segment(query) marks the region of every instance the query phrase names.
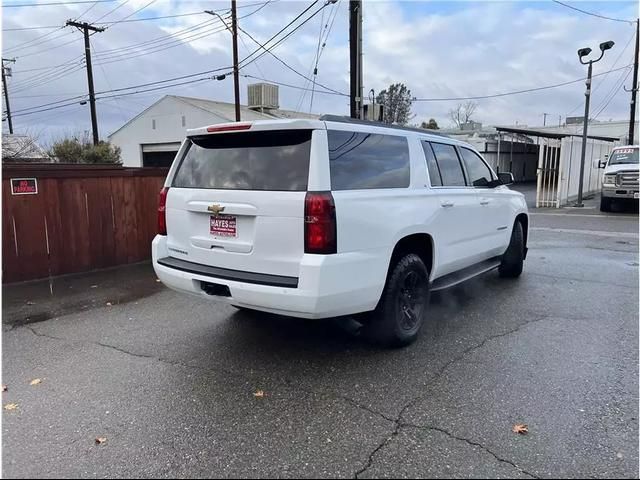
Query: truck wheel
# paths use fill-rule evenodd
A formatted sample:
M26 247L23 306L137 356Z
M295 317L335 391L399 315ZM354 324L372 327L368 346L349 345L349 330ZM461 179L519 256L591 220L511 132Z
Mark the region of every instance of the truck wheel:
M601 197L600 204L600 211L603 212L610 212L611 210L611 199L606 197Z
M504 254L503 254L501 263L499 267L499 275L504 278L516 278L522 274L524 258L524 237L522 225L518 220L514 225L509 246Z
M417 337L425 319L429 300L429 274L425 265L419 256L415 254L407 254L393 265L386 282L385 287L377 307L369 316L363 327L363 334L370 340L378 344L388 347L401 347L411 344Z

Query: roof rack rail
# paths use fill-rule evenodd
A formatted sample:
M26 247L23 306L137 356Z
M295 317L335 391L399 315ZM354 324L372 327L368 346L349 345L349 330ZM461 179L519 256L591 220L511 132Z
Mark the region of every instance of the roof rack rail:
M325 114L320 117L319 120L353 124L366 125L374 126L392 129L417 132L419 133L433 135L444 137L450 137L447 135L434 130L403 126L388 124L376 121L363 120L337 115Z

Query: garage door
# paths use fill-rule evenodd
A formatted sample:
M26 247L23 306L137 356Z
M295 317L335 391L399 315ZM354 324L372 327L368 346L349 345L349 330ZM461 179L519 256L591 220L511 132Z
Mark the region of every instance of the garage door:
M141 145L142 149L142 165L145 167L170 167L180 147L180 143L159 143L157 144L145 144Z

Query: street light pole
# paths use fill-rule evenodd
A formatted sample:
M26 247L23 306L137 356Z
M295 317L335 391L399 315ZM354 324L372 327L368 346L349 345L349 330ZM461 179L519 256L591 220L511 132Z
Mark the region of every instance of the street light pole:
M580 169L579 184L578 197L575 207L583 207L583 184L584 170L588 129L588 124L590 101L591 88L592 70L592 60L588 64L588 73L587 75L585 95L585 111L583 121L583 130L582 143Z
M574 206L577 207L583 207L583 188L586 148L588 132L589 112L591 90L592 72L592 66L602 58L606 50L611 49L614 45L614 41L608 41L600 44L601 55L597 59L584 62L582 58L589 55L593 51L589 48L582 48L578 50L578 54L581 64L586 65L588 64L588 71L586 83L585 98L585 112L583 120L583 133L581 154L579 183L578 196L577 201Z

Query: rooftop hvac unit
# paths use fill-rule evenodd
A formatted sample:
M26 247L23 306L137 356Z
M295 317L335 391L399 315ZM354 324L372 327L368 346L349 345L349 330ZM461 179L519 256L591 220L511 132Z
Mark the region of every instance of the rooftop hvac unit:
M279 109L278 94L278 86L276 85L265 83L254 84L248 85L248 107L255 110L264 109Z

